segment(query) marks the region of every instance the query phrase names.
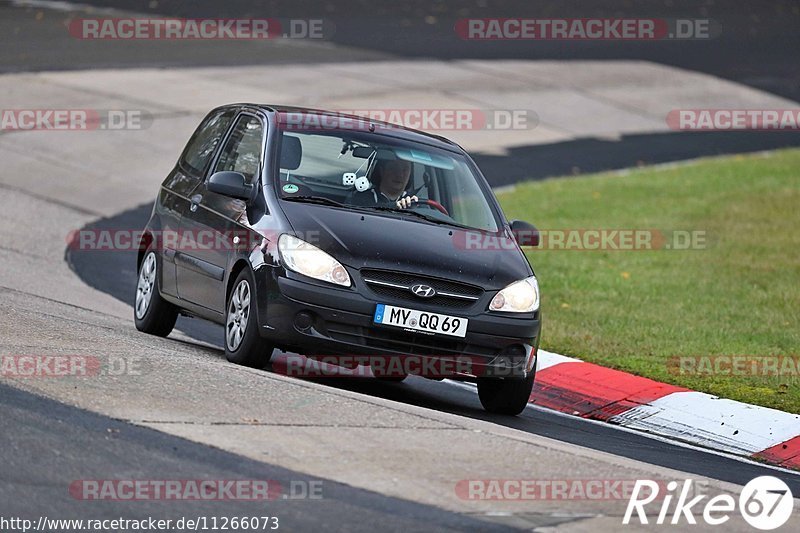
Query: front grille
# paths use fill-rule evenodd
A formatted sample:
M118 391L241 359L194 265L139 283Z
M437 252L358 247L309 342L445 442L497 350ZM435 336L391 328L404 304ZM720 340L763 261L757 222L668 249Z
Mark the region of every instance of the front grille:
M368 287L376 294L380 296L422 304L459 309L470 308L480 299L484 292L482 288L475 286L432 277L393 271L373 269L362 269L361 275ZM423 284L431 286L436 290L437 294L431 298L422 298L417 296L410 291L410 287L417 284Z

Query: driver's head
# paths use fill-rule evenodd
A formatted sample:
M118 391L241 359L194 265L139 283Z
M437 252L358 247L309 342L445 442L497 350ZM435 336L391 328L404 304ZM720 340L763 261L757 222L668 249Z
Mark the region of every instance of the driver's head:
M378 175L378 184L380 191L394 197L400 195L407 187L411 175L412 165L409 161L398 159L390 160L379 160L376 167Z

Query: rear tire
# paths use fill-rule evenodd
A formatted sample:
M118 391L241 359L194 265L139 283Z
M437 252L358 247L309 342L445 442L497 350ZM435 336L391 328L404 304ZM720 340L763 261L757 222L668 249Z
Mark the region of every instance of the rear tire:
M136 328L145 333L161 337L167 337L173 329L178 316L178 308L161 297L159 287L159 263L156 253L149 247L138 269L138 277L134 308L134 316Z
M226 358L229 362L254 368L264 368L269 361L274 347L259 335L256 311L257 307L256 302L255 286L250 269L246 268L239 273L234 283L226 305L225 336L224 341Z
M529 402L535 377L532 375L524 379L478 378L477 385L479 398L484 409L490 413L508 415L517 415L521 413Z

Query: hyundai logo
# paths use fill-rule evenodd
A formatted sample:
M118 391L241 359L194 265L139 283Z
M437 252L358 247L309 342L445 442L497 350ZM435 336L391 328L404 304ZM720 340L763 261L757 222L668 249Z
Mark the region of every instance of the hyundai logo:
M423 298L430 298L436 295L436 292L434 288L427 285L418 284L412 286L410 290L417 296Z

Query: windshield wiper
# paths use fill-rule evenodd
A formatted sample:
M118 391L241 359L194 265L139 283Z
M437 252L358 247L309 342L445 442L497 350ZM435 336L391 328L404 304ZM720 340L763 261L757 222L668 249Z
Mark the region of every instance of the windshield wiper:
M298 196L283 197L282 200L293 201L301 201L305 203L313 203L317 204L330 205L340 207L347 207L341 203L326 197L318 196L306 195L302 195Z
M298 196L282 197L283 200L334 206L357 210L374 210L413 215L424 220L435 224L452 226L469 229L469 227L455 222L440 219L428 216L422 213L410 210L387 206L364 206L348 204L344 204L326 197L309 195Z
M467 227L452 221L444 220L426 215L420 212L414 211L407 209L401 209L396 207L384 206L363 206L363 208L405 214L412 215L430 222L442 225L450 225L460 227Z

